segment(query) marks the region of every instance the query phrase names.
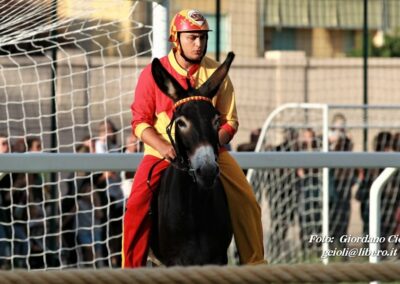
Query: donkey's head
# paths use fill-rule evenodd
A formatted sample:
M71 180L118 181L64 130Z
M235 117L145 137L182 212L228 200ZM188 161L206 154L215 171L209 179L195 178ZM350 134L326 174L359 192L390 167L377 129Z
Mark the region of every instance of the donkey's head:
M192 88L189 83L189 88L186 90L165 70L158 59L154 59L152 63L152 72L155 82L162 92L172 99L175 105L174 115L173 119L175 130L176 151L179 159L183 159L189 163L199 184L206 187L212 186L219 174L219 170L217 162L219 141L218 137L219 123L219 114L210 101L217 93L220 86L227 74L230 66L234 58L234 54L230 52L226 59L203 85L197 89Z

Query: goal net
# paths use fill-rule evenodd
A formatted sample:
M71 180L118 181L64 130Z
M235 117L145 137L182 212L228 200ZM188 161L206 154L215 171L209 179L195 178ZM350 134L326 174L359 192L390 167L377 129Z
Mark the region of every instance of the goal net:
M149 1L97 0L12 0L0 2L0 26L2 35L0 41L0 136L2 153L43 152L60 153L64 152L83 153L132 152L139 150L139 145L130 134L130 106L137 77L141 69L151 59L152 11L153 3ZM125 199L130 189L133 172L76 172L72 173L22 173L4 174L0 182L0 268L18 268L37 269L83 267L121 267L121 253L122 218Z
M349 261L350 257L346 253L346 249L359 248L368 248L369 241L355 241L355 237L363 237L369 234L369 218L378 218L380 223L380 235L384 240L379 244L382 251L389 254L380 260L397 260L394 253L398 244L388 241L399 233L400 177L398 173L392 176L382 191L381 201L381 216L369 216L369 191L373 182L384 169L358 168L333 168L325 169L328 178L324 178L324 169L306 167L308 161L304 161L304 168L291 168L288 163L288 168L248 170L247 177L256 193L262 209L265 253L270 263L321 262L321 257L327 248L339 252L334 257L330 257L328 261ZM340 151L361 151L353 145L362 145L364 130L368 130L373 151L399 151L398 120L394 117L400 106L370 106L366 109L359 105L327 106L312 104L285 104L270 114L264 124L255 151L286 152L304 151L311 152ZM327 220L324 219L323 192L327 193L328 204L326 212ZM368 254L351 258L360 261L368 261ZM321 238L328 235L334 241L329 243Z
M284 169L271 169L249 170L247 176L254 189L262 207L264 234L264 242L266 255L270 262L277 263L297 262L298 256L306 251L315 251L313 247L305 247L305 240L309 234L322 235L322 190L323 184L322 169L298 169L289 167ZM324 110L323 106L317 105L313 108L309 108L304 105L295 104L291 106L278 108L267 119L261 132L256 151L286 152L293 151L323 151L323 126Z

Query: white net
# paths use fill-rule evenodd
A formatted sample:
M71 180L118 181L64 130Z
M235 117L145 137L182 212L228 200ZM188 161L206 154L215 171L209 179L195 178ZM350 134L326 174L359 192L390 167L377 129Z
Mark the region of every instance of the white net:
M264 242L267 259L273 263L320 262L324 241L316 239L323 235L323 218L322 195L324 183L322 168L289 168L283 169L249 170L248 177L257 194L263 211ZM328 123L328 151L355 151L362 148L365 129L372 142L370 146L373 151L399 151L398 120L393 118L399 107L370 106L365 117L365 110L359 106L327 107L329 119L324 122L323 109L314 108L304 105L300 107L284 107L273 115L262 131L259 143L259 151L287 152L292 151L323 151L323 123ZM365 169L361 167L356 169L342 168L330 168L328 182L329 194L329 236L334 238L334 242L329 244L330 249L343 251L348 248L368 247L368 242L347 241L346 236L362 237L369 234L369 191L372 183L383 169ZM391 178L382 193L381 204L381 236L386 240L380 243L381 249L389 252L398 248L398 244L388 241L390 236L399 235L400 175L398 174ZM349 257L332 257L329 261L349 261ZM397 256L382 258L382 260L395 260ZM368 261L368 254L358 257Z
M0 2L0 29L2 35L0 41L0 139L3 145L1 153L16 152L73 152L77 153L132 152L139 150L138 144L130 134L130 106L137 77L142 67L149 62L151 54L151 15L152 3L148 1L102 0L11 0ZM25 174L7 174L0 182L0 267L37 269L79 267L120 267L123 205L134 173L97 172L76 173Z
M270 262L277 263L284 263L296 261L305 250L310 251L314 248L301 248L306 244L303 240L312 233L321 235L322 219L321 221L322 201L321 195L322 189L322 169L302 169L289 168L285 169L270 169L251 171L247 175L256 190L262 206L264 229L264 240L266 255ZM260 151L322 151L323 117L323 108L310 109L298 107L289 107L277 112L260 138L263 142Z

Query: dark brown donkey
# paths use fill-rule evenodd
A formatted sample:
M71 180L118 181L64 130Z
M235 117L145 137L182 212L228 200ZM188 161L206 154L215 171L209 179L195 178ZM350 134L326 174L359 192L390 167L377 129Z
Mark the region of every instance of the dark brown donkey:
M218 154L219 146L218 138L219 120L219 114L211 102L225 78L235 55L231 51L225 61L199 89L190 88L186 90L165 70L158 59L154 59L152 63L152 73L155 81L160 90L174 101L175 108L171 123L167 128L171 142L177 154L177 158L166 170L161 179L157 197L153 198L153 223L151 247L156 257L166 266L182 265L227 264L227 250L232 238L232 231L229 212L225 193L219 178ZM174 138L171 133L174 127Z

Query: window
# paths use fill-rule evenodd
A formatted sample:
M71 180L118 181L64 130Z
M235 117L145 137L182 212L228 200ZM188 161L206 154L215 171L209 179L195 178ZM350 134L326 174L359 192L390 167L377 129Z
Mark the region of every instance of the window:
M229 34L230 34L228 26L228 17L225 15L221 15L220 20L220 52L228 52L229 50ZM216 16L214 15L206 14L204 15L209 23L210 29L213 31L209 33L208 46L207 48L208 52L216 52Z

